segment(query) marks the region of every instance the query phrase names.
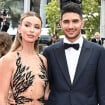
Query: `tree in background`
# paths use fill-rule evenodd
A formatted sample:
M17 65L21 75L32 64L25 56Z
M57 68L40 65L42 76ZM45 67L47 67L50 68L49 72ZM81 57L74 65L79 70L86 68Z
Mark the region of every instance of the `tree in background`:
M100 30L100 7L99 9L101 2L101 0L82 0L82 6L85 22L85 27L84 28L86 32L87 38L89 41L91 38L94 34L96 32Z
M59 28L60 13L59 2L58 0L51 0L51 2L49 2L45 9L46 13L46 20L47 18L48 27L50 28L49 31L50 34L54 34L58 33L58 28L59 30L58 26Z

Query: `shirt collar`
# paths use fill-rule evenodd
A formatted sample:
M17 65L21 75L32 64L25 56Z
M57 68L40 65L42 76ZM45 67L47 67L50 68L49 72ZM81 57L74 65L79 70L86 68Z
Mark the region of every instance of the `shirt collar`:
M80 35L79 39L75 40L77 41L71 42L65 37L64 38L63 42L66 43L72 44L71 43L73 44L75 43L79 43L80 47L82 47L83 43L83 37L81 36Z

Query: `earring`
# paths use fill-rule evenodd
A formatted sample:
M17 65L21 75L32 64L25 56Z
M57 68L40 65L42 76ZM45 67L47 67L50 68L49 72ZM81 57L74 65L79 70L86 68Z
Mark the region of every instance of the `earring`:
M21 36L21 33L18 33L19 36Z
M18 33L20 39L22 39L21 33Z

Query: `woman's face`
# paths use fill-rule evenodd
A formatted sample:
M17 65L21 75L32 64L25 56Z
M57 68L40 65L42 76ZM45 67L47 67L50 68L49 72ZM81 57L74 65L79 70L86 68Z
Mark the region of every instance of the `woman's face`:
M22 41L25 41L31 43L36 42L34 41L38 40L39 37L41 32L41 25L42 25L41 21L38 17L34 16L30 16L25 18L24 18L18 29L18 32L21 33L22 39Z

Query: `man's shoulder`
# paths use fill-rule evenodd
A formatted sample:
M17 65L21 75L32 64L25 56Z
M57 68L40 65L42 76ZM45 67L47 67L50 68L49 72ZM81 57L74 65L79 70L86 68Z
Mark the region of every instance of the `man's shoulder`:
M91 41L93 41L93 42L97 40L94 38L92 38Z
M86 44L87 42L87 46L89 46L89 47L97 50L105 48L103 46L98 44L91 41L87 41Z
M59 47L62 43L61 39L60 41L57 42L47 47L50 48L54 48Z
M52 52L56 49L61 47L63 42L61 41L59 41L53 44L48 46L48 47L44 49L44 53L47 52Z

